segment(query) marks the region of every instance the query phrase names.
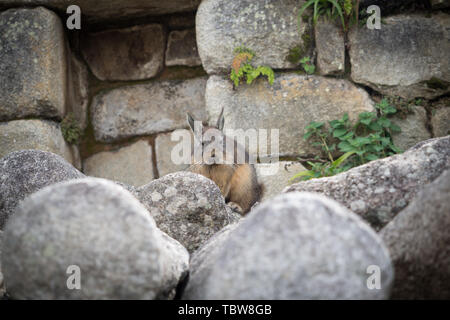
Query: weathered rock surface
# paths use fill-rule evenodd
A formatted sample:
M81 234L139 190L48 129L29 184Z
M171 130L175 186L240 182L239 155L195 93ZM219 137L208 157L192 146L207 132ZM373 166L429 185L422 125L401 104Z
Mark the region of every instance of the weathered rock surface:
M2 254L2 245L3 235L3 231L0 230L0 300L2 299L6 292L4 284L4 278L2 272L1 266Z
M147 141L140 140L128 146L119 149L115 151L106 151L95 154L84 161L83 170L86 175L118 181L135 186L135 187L143 185L149 182L154 178L153 174L152 155L151 147Z
M318 70L322 75L339 74L343 74L345 67L345 41L342 26L332 22L322 19L316 25L314 29L315 33L315 39L317 54L317 64Z
M389 249L395 269L395 279L393 287L392 298L403 299L450 299L450 200L450 170L447 170L437 179L423 188L405 209L400 212L394 220L381 230L380 235Z
M302 171L306 170L301 164L297 162L287 161L282 161L269 165L277 166L273 172L275 174L271 174L273 169L267 167L269 164L261 164L262 163L255 164L255 168L257 173L258 178L258 182L263 184L264 188L263 196L260 201L264 201L272 198L284 191L282 190L291 184L290 179L296 174Z
M200 288L206 283L203 280L210 272L216 261L221 248L227 240L233 230L235 230L239 223L233 223L226 226L216 233L207 241L191 255L189 275L189 280L187 290L182 293L182 299L191 299L190 295L194 294L193 291L205 290Z
M196 41L195 29L187 29L189 30L176 31L172 31L169 35L167 44L167 48L165 58L165 62L167 66L183 65L188 66L197 66L201 65L201 61L198 52Z
M109 30L87 34L82 40L82 53L95 76L101 80L137 80L150 78L154 76L162 69L164 61L165 39L165 33L161 24L150 24L149 25L129 27L131 28Z
M217 185L211 180L200 175L189 172L176 172L165 176L137 189L138 198L145 206L155 220L159 228L173 238L179 241L189 252L193 252L197 248L214 234L227 225L238 220L239 217L230 213L226 208L224 200Z
M87 127L88 105L89 100L88 91L88 71L86 66L78 58L71 54L69 58L70 60L68 64L69 68L68 73L69 89L67 92L68 97L67 112L73 114L73 117L80 129L83 130Z
M115 184L106 180L93 178L87 178L50 186L35 193L22 202L6 225L4 232L4 253L3 270L9 293L16 299L150 299L159 298L174 287L182 274L187 271L188 255L186 251L180 251L180 244L176 251L172 241L168 243L163 237L145 208L129 193ZM79 268L80 290L69 290L67 284L77 283L67 277L75 271L67 272L68 267L74 265Z
M13 212L19 202L29 195L49 185L62 181L84 177L84 175L58 155L48 152L36 150L24 150L11 153L0 160L0 229L2 229L6 220Z
M400 127L401 132L397 133L392 136L392 139L395 145L396 146L403 150L407 150L415 145L419 142L429 139L433 136L431 134L428 130L426 125L427 123L427 117L426 110L422 107L417 106L412 108L412 113L407 115L404 119L396 117L391 119L393 123Z
M62 118L65 112L66 73L65 43L62 25L56 14L44 8L40 7L33 9L11 9L0 13L0 120L9 120L30 117Z
M320 195L308 193L292 193L282 195L262 204L238 224L235 229L219 235L214 245L207 245L194 254L192 258L190 280L182 297L188 299L388 299L393 276L393 271L388 253L381 240L373 230L354 214L336 202ZM381 289L368 289L368 267L374 265L379 266L381 274Z
M366 92L346 80L311 76L307 77L293 73L277 74L273 86L264 79L260 79L250 85L240 85L237 90L233 90L232 84L228 78L217 76L211 76L208 81L205 96L207 110L210 119L216 120L224 107L225 123L225 129L268 129L267 138L268 142L267 153L271 155L276 155L272 145L270 137L273 129L279 129L279 156L317 154L317 149L313 148L309 142L304 140L305 127L312 121L328 121L341 118L347 112L351 121L355 120L360 112L373 111L373 103Z
M74 163L75 159L70 147L63 138L59 124L55 122L46 120L16 120L0 123L0 158L1 158L12 152L27 149L36 149L51 152L59 155L66 159L67 162Z
M183 81L173 80L155 82L148 84L123 87L95 96L92 103L92 119L96 141L109 142L133 136L145 135L177 129L186 127L186 112L190 112L197 120L206 120L206 115L204 98L206 83L206 79L202 77Z
M418 144L404 153L368 163L332 177L316 179L298 183L286 188L283 192L301 191L318 192L330 197L347 207L370 223L374 228L379 229L393 219L397 213L406 207L414 198L422 187L437 178L444 170L450 166L450 137L431 139Z
M353 81L364 84L384 94L397 95L407 99L418 97L432 98L450 92L450 40L450 17L442 12L428 18L420 15L400 15L386 18L380 30L371 30L367 28L353 28L349 33L351 69L351 77Z
M174 139L176 138L181 140L172 141L172 133L166 133L160 134L156 137L155 141L156 163L159 175L161 177L167 174L179 171L185 170L190 164L191 156L191 148L187 153L177 152L178 148L177 146L182 143L181 136L186 137L191 136L191 146L193 146L193 136L190 130L184 129L174 130L173 135ZM180 162L182 158L189 161L182 161L183 163L178 163L178 155L180 158ZM176 157L177 155L177 159L172 159L172 151Z
M431 118L431 124L433 131L434 137L440 137L450 135L450 98L445 98L440 100L433 104L433 108Z
M200 5L197 12L196 23L197 44L203 66L207 73L228 73L235 55L234 50L240 46L244 46L255 52L255 56L252 62L255 66L260 65L267 65L273 68L292 68L296 66L286 59L291 49L304 45L302 38L308 27L306 23L301 24L299 28L297 21L297 11L305 1L287 0L281 2L276 0L259 1L245 0L230 1L212 0L204 0Z
M67 7L71 4L75 4L79 6L83 15L86 19L88 23L99 22L103 21L135 18L153 15L158 15L195 10L199 4L201 0L173 0L169 1L151 0L129 0L125 1L119 0L100 0L94 2L90 0L79 0L68 3L67 0L2 0L0 7L4 6L33 5L44 5L59 10L65 14Z

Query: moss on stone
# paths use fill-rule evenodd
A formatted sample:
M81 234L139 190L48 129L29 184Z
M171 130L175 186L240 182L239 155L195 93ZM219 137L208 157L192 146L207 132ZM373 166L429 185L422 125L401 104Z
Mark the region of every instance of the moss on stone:
M78 122L72 112L66 115L66 116L61 122L61 131L64 138L67 143L72 144L78 144L82 135L82 131L80 127Z

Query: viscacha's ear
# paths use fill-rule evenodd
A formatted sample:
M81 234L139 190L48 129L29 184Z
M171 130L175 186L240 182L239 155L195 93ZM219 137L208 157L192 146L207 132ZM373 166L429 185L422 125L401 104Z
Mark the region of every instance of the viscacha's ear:
M224 113L224 108L222 108L221 112L217 121L216 128L220 130L221 131L223 131L224 125L224 118L223 111Z
M187 115L187 121L189 125L190 129L191 127L192 132L194 132L194 125L195 121L193 117L188 112Z

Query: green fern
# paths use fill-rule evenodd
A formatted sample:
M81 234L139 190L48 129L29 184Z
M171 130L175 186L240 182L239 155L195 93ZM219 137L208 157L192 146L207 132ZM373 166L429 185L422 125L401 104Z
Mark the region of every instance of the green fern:
M246 79L245 80L247 84L251 84L255 79L262 75L267 77L269 83L272 85L274 81L275 76L274 72L270 67L266 66L259 66L255 68L248 62L252 60L254 56L253 51L244 47L239 47L234 50L236 54L235 58L233 59L231 71L230 78L233 82L235 87L238 87L242 80Z

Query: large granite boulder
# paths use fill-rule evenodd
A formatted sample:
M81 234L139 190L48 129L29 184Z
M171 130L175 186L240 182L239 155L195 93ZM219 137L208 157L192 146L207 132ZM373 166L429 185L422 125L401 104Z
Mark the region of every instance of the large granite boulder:
M395 268L395 279L391 298L400 299L450 299L450 176L450 170L447 170L434 181L424 187L415 197L404 210L399 213L388 225L381 230L380 235L388 248Z
M173 238L179 241L190 252L194 251L214 234L227 225L239 220L239 215L227 209L224 199L217 185L211 180L203 176L189 172L178 172L169 174L137 189L138 198L148 210L156 222L159 228Z
M230 227L214 238L192 256L190 279L183 295L184 299L356 299L388 299L393 275L393 270L388 252L377 234L357 216L336 202L319 195L308 193L292 193L281 195L260 205L235 227ZM374 289L372 269L376 269L380 278Z
M328 196L342 204L369 222L374 228L379 229L390 221L412 201L425 184L430 183L440 175L444 170L450 166L450 136L442 138L431 139L418 144L404 153L382 159L376 160L334 176L300 182L286 188L284 192L302 191L317 192Z
M58 182L86 177L66 161L58 155L48 152L36 150L24 150L11 153L0 160L0 229L2 229L8 217L12 215L18 203L29 195L47 186Z
M23 201L18 207L14 215L8 221L4 230L3 254L2 267L8 292L14 299L148 299L163 298L174 289L187 270L189 256L185 249L173 239L168 242L167 235L163 236L146 210L130 193L112 182L94 177L60 183L47 187L35 193Z

